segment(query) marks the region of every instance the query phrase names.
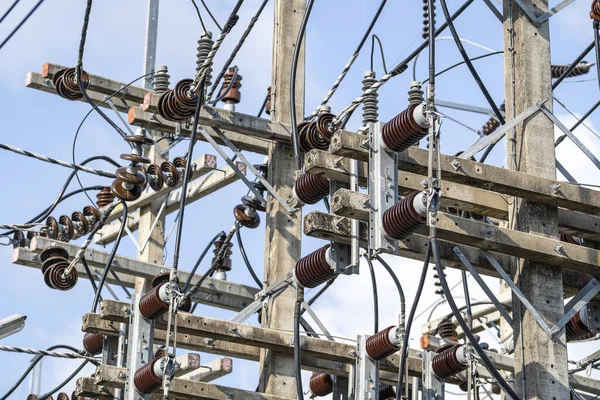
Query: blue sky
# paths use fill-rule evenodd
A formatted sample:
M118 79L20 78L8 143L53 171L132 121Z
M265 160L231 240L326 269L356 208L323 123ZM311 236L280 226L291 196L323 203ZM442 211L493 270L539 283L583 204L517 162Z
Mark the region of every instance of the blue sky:
M0 75L0 117L4 126L2 142L70 161L72 136L90 106L25 88L23 82L27 71L40 71L44 62L75 65L84 8L82 0L46 1L37 12L0 52L2 71ZM2 343L40 348L60 343L81 347L80 317L90 309L92 298L89 282L82 280L70 293L48 290L39 271L10 264L11 248L0 246L0 269L7 282L0 293L0 317L20 313L28 316L26 329ZM307 30L306 79L306 112L312 111L318 105L345 64L374 14L377 2L370 0L316 1ZM93 7L83 65L88 72L127 82L142 74L146 2L141 0L95 2ZM2 151L0 177L5 193L0 199L0 223L21 223L47 206L71 171ZM196 42L202 30L189 0L163 0L160 10L157 64L168 65L172 83L192 75L195 69ZM314 307L332 333L352 339L371 330L372 312L369 278L363 267L362 275L341 278ZM204 246L217 231L231 227L233 208L247 189L240 181L186 209L180 268L189 269ZM270 83L273 8L270 2L235 62L243 76L242 99L236 111L256 115ZM393 67L422 41L422 2L390 1L374 30L383 42L388 68ZM578 0L551 20L552 62L567 65L593 38L587 0ZM481 0L476 2L455 22L460 36L494 50L503 50L502 27ZM102 153L115 158L128 147L104 121L92 114L81 131L76 153L78 160ZM437 98L488 107L466 68L460 67L438 78L436 90ZM407 72L391 80L379 92L381 121L387 121L405 108L413 66ZM329 105L337 113L361 93L361 79L371 63L369 42ZM597 82L566 82L554 94L576 114L581 115L598 100ZM567 140L559 147L558 158L580 182L600 183L591 163ZM477 61L475 65L498 105L504 99L503 60L501 55ZM474 133L450 121L443 122L442 151L449 155L465 148L477 138ZM398 311L397 297L390 279L378 269L381 327L396 320ZM5 392L28 365L29 356L1 353L0 358L0 394ZM234 360L234 373L216 383L254 390L258 374L258 364ZM215 64L219 69L261 1L247 0L240 13L241 19L217 55ZM42 391L48 391L69 374L78 362L49 360L44 363ZM396 258L387 258L401 277L408 298L412 300L420 269L418 262ZM264 232L264 225L254 231L243 232L248 254L257 272L262 275ZM439 70L461 60L453 42L445 40L437 42L437 63ZM0 38L4 38L36 1L23 0L0 26ZM442 111L477 130L488 120L486 116L451 110ZM228 275L231 281L253 284L234 246L234 270ZM84 196L77 196L62 203L52 215L70 214L88 204ZM234 0L206 0L220 22L225 21ZM596 154L600 148L598 138L583 126L575 132ZM570 359L578 359L596 349L596 344L570 346ZM503 141L487 161L500 166L506 165ZM233 313L199 306L198 314L226 319ZM424 54L418 62L416 78L422 81L427 75L427 58ZM304 237L303 255L321 246L324 242ZM422 308L434 301L432 272L427 279L428 294L422 301ZM569 127L575 120L556 103L555 114ZM84 185L109 184L107 179L81 174ZM118 253L135 257L135 249L126 237ZM198 143L194 154L215 153L206 143ZM23 398L28 394L27 381L10 398ZM487 51L466 44L470 56L482 55ZM168 242L166 264L172 265L173 241ZM358 129L361 118L358 111L347 128ZM418 339L423 318L415 322L412 339ZM379 77L383 75L378 51L374 65ZM597 114L588 119L589 128L599 125ZM479 299L485 298L472 283L472 295ZM186 149L177 146L170 157L183 154ZM462 2L450 0L449 7L454 11ZM448 272L451 284L458 280L457 273ZM248 155L253 162L262 162L263 156ZM12 2L0 1L0 13ZM437 19L440 24L444 17L438 6ZM570 81L595 78L593 71L588 76ZM440 306L436 316L449 312ZM216 356L203 355L203 363ZM110 169L106 164L96 163L98 167ZM169 229L175 217L168 218Z

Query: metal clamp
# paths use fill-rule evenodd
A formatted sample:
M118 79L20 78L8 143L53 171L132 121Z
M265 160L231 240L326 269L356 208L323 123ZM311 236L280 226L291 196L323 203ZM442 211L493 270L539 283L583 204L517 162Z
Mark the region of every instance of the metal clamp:
M595 279L591 279L565 306L565 314L548 332L551 338L554 338L560 331L582 308L586 306L589 302L600 290L600 283Z

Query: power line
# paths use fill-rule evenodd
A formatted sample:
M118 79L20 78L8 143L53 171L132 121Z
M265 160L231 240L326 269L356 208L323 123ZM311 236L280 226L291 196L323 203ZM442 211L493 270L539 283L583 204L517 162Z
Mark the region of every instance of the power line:
M11 32L0 45L0 51L8 42L25 23L35 12L44 1L45 0L39 0L38 2L30 11ZM13 6L17 4L13 4L13 5L9 10L2 18L1 22L8 14L12 8Z

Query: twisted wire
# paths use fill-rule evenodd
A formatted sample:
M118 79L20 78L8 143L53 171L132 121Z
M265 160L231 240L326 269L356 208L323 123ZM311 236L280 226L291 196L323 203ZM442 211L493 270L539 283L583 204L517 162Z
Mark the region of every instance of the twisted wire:
M92 174L110 178L115 178L115 174L106 171L94 169L77 164L70 163L43 155L25 150L12 146L0 143L0 148L6 150L22 155L40 160L45 162L59 165L80 171L86 172Z
M257 12L252 18L248 26L240 38L238 43L225 63L221 71L217 77L208 94L208 99L212 99L211 98L214 92L218 86L220 81L223 77L247 38L258 20L262 12L269 0L264 0ZM207 85L211 83L207 81Z
M45 350L40 350L36 349L11 346L0 345L0 351L29 354L41 356L48 356L57 358L78 359L82 359L94 361L100 361L99 359L81 354L77 353L64 353Z

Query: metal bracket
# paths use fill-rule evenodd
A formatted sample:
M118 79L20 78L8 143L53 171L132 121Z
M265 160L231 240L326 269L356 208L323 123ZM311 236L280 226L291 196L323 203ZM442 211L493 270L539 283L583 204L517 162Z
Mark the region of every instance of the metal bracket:
M591 279L565 306L565 315L550 329L549 334L551 338L554 338L567 323L600 291L600 283L595 279Z
M377 398L379 385L378 366L376 362L368 356L366 349L366 341L371 335L358 335L357 339L356 352L357 350L354 383L354 400L372 400Z
M247 306L237 314L230 320L232 322L243 323L247 321L251 316L263 307L265 303L269 301L275 291L282 289L290 285L292 282L291 278L287 277L278 280L263 290L256 294L255 300Z
M507 132L526 119L540 111L542 106L548 100L544 100L535 104L507 123L491 134L480 139L473 144L457 158L468 159L492 144L494 144L501 140Z
M306 302L303 302L302 304L304 308L311 317L328 340L333 341L335 341L333 337L329 332L313 310L312 309Z
M469 271L479 285L498 310L507 323L512 327L512 318L505 309L502 304L498 299L493 293L473 266L458 247L454 247L453 251L457 256L462 263Z
M128 364L124 393L124 400L137 400L141 398L149 400L150 396L141 394L135 389L134 378L135 372L142 366L150 361L153 357L152 350L153 352L154 333L152 321L144 318L139 310L139 301L142 295L135 293L132 297L128 338L127 359L127 366Z
M375 253L385 252L390 253L397 253L398 247L397 241L388 238L383 228L382 224L383 214L397 202L398 196L398 158L396 153L386 151L381 136L381 123L368 123L370 148L369 151L369 181L368 190L369 200L372 206L370 209L369 238L369 247Z
M168 197L167 195L164 199L152 225L149 231L146 239L141 247L138 253L142 253L146 247L150 240L152 233L156 227L165 208L167 203Z
M330 242L330 252L331 262L333 263L332 268L336 273L348 275L354 274L358 274L358 263L352 265L352 260L351 245L334 242ZM349 189L350 187L349 183L331 180L330 183L330 195L336 192L340 189Z
M445 398L444 389L444 382L437 377L434 372L432 366L432 361L436 353L428 351L423 351L421 355L423 363L422 364L422 400L442 400Z
M573 0L564 0L556 6L541 14L537 15L521 0L516 0L517 3L525 13L531 21L534 26L538 27L548 19L556 14L569 5L575 1Z

